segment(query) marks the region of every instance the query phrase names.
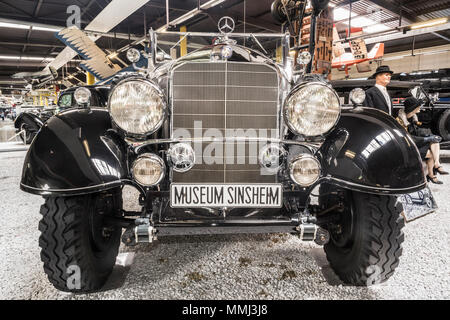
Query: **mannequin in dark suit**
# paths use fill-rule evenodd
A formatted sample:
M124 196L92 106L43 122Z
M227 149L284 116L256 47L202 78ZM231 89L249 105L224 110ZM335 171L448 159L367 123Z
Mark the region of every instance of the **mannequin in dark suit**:
M392 73L388 66L379 66L376 71L372 77L376 79L376 85L366 91L366 98L364 102L364 106L378 109L392 115L392 103L386 88L390 81Z
M377 87L372 87L366 91L366 98L364 102L364 106L368 107L372 107L380 110L392 115L390 111L390 109L385 98L381 92Z

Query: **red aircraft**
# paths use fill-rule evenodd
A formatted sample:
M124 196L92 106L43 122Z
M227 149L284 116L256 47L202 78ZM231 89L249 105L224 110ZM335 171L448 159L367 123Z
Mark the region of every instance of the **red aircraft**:
M366 72L371 71L369 63L370 60L379 59L384 56L384 43L377 43L369 53L363 39L359 38L358 39L350 40L349 44L352 52L345 52L345 50L340 42L335 43L333 50L332 68L337 68L341 70L345 70L347 76L349 75L348 68L353 65L356 65L358 72ZM352 28L351 33L353 34L362 34L362 28ZM335 26L333 29L333 35L334 41L339 40L339 37Z

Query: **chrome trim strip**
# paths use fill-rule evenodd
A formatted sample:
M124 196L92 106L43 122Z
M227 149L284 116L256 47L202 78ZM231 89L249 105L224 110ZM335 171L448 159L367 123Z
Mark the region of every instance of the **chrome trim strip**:
M144 192L141 186L136 184L133 180L125 179L119 179L121 180L111 181L113 182L104 183L92 186L76 188L60 189L43 189L29 186L21 182L20 185L24 187L25 188L38 191L49 192L62 192L81 191L85 191L94 189L102 187L105 187L113 185L129 184L139 188L141 189L141 192Z
M173 101L193 101L212 102L224 102L228 101L235 102L247 102L264 103L268 103L266 102L273 103L278 103L278 101L264 100L241 100L219 99L212 100L200 99L173 99Z
M291 140L286 140L275 138L268 138L260 139L262 138L236 137L227 137L219 138L207 137L205 138L197 139L193 138L161 139L154 139L143 141L137 142L129 140L126 140L127 143L131 144L134 149L134 152L139 153L140 149L148 145L159 144L165 144L185 142L246 142L262 142L283 144L292 145L300 145L309 148L315 153L320 147L322 143L314 143L301 141Z
M157 31L156 34L161 35L167 35L186 36L190 36L213 37L222 37L225 35L221 33L199 32L187 32L165 31ZM230 33L226 35L229 37L252 37L250 36L259 37L278 38L283 37L287 34L283 33L254 33L256 34L250 33Z
M363 185L351 182L330 176L326 176L328 177L323 177L316 181L320 183L324 180L333 181L349 186L357 187L362 189L369 190L378 191L376 190L385 191L395 192L398 194L405 194L409 193L408 191L416 190L420 187L421 188L425 188L427 184L427 183L422 184L414 187L404 188L388 188L384 187L372 186Z
M225 61L225 71L224 90L224 135L226 135L227 129L227 97L228 77L228 61ZM223 180L225 184L226 182L226 174L227 168L226 161L224 161L223 166ZM224 154L226 152L225 150Z

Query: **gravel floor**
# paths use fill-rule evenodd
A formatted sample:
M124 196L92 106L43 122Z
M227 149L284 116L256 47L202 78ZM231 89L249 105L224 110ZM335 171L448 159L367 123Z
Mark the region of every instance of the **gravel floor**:
M367 288L354 287L342 285L328 265L322 248L314 244L301 242L293 235L261 235L205 236L166 238L149 245L140 245L134 248L121 247L121 253L112 275L102 292L86 295L63 294L52 287L44 274L39 256L38 237L39 208L43 199L18 190L24 152L0 152L0 211L3 217L0 227L0 299L307 299L450 299L450 248L450 201L448 195L450 176L442 176L445 185L430 185L439 206L438 211L406 225L403 256L396 273L387 283ZM450 171L450 164L444 163L445 170Z

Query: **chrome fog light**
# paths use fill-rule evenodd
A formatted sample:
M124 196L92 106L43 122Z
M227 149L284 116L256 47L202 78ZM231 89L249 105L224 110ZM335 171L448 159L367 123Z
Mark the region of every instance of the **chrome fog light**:
M351 89L349 96L350 101L355 104L361 104L364 102L366 95L365 96L365 91L361 88L356 88L352 90Z
M319 178L321 169L319 161L311 155L307 154L302 154L292 160L289 166L290 170L290 176L293 181L299 185L303 187L309 186L316 182Z
M153 154L143 154L138 157L135 161L132 167L132 173L134 178L140 185L147 186L153 186L158 184L163 178L165 174L165 165L163 160L159 157Z
M135 63L139 61L141 55L140 54L139 50L138 50L134 48L130 48L127 52L126 54L127 58L131 63Z
M178 143L172 146L171 146L168 152L168 159L173 167L173 170L177 172L185 172L189 170L194 166L195 160L195 153L193 149L189 144L183 143Z
M77 104L81 105L88 104L90 100L91 95L91 91L88 89L84 87L79 87L81 88L77 88L74 93L74 97L77 103Z
M301 65L305 65L309 63L311 60L311 55L308 51L304 51L300 53L299 53L297 57L297 63Z
M282 163L283 158L286 154L286 150L280 145L271 143L266 145L262 147L259 153L259 162L262 168L271 169L275 170L279 168Z

